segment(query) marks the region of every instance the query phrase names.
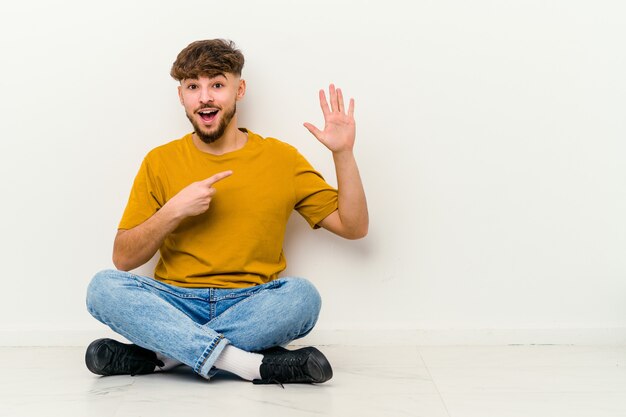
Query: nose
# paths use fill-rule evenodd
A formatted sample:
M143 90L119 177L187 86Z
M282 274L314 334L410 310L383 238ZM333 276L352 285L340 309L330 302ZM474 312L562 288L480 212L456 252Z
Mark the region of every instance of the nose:
M201 90L199 99L202 104L206 104L213 101L213 97L211 93L211 90L207 88L202 88Z

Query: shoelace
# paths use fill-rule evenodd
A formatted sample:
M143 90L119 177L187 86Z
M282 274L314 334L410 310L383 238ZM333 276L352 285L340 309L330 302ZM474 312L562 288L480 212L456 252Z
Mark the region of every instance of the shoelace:
M113 366L124 373L134 376L145 368L148 363L155 368L164 366L163 362L155 358L150 358L139 355L136 349L130 349L126 350L110 350L112 354L111 360L105 367L106 370Z
M266 381L270 384L275 384L279 385L282 389L285 389L284 385L279 381L274 378L275 377L271 377Z
M268 382L277 383L282 386L280 380L297 381L305 381L307 376L302 368L305 358L291 357L281 357L279 356L271 358L268 362L269 368L268 370L270 374L267 378Z

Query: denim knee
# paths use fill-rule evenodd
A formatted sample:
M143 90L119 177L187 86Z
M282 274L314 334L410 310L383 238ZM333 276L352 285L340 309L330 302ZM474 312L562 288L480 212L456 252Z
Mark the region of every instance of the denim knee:
M301 323L302 333L297 337L302 337L310 332L316 323L321 309L321 297L318 291L310 281L302 278L287 278L284 284L288 293L284 299L285 312L289 311L292 315L293 320Z
M87 309L91 315L98 319L99 313L108 305L115 304L110 302L114 288L120 285L120 279L125 272L116 270L104 270L95 274L87 288L86 301Z
M290 297L298 301L299 304L305 306L317 315L321 308L321 297L315 286L309 281L303 278L287 278L285 281L290 294Z

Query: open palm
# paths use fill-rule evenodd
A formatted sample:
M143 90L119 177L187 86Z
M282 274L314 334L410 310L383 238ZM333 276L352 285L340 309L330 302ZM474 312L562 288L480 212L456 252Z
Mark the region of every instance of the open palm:
M320 104L324 117L325 125L322 131L310 123L304 123L304 126L324 145L333 152L351 151L354 145L356 129L354 117L354 99L350 99L349 105L346 113L342 92L332 84L329 87L329 96L330 106L323 89L319 93Z

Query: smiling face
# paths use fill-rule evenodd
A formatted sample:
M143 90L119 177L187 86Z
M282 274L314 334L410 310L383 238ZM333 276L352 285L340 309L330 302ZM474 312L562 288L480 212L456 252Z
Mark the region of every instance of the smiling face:
M234 120L236 113L236 102L242 98L245 93L245 82L236 75L227 73L211 77L201 76L194 78L183 79L178 89L180 100L185 109L186 114L193 126L196 134L203 142L210 144L221 138Z

